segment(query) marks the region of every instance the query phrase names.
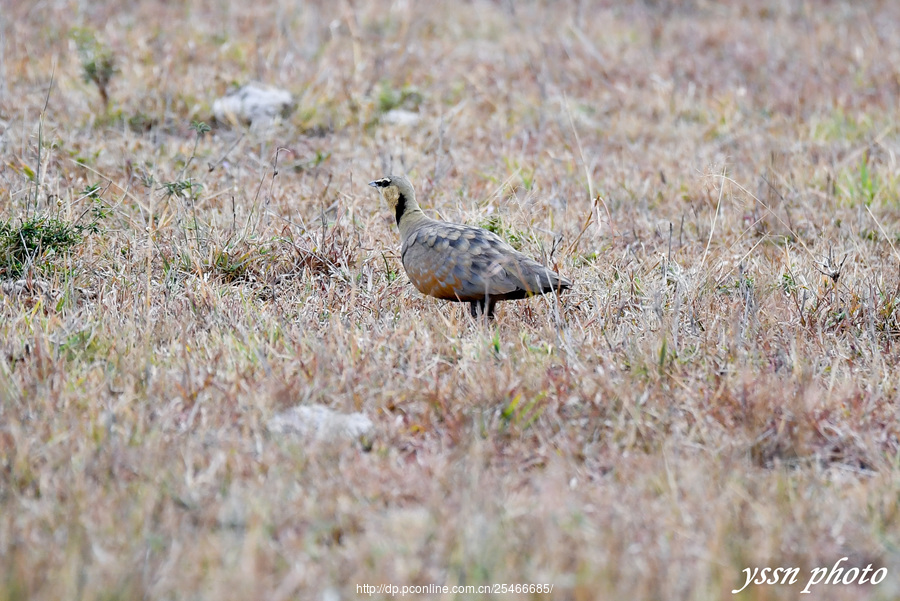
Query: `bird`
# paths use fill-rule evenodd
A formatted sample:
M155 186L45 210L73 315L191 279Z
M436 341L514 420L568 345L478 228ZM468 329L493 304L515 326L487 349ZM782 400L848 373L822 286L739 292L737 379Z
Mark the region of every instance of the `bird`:
M554 291L558 292L571 288L573 283L515 249L493 232L478 227L435 220L427 217L418 204L413 186L404 175L390 175L373 181L368 184L378 190L394 214L401 237L401 261L412 284L422 293L443 300L469 303L471 315L476 318L480 315L493 320L495 304L499 301L521 299Z

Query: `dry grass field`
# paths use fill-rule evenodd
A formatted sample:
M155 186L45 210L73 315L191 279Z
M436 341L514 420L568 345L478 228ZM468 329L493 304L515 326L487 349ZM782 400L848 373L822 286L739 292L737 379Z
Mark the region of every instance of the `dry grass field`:
M0 1L0 601L149 599L242 600L401 598L358 586L548 584L553 592L407 594L420 599L889 600L900 598L900 100L900 2L872 1L427 2L367 0L332 2ZM487 226L576 283L565 295L502 303L491 326L472 320L466 306L421 296L403 274L394 218L368 182L391 172L409 174L427 213L443 219ZM268 128L214 123L211 104L235 85L254 81L288 89L296 99L294 111ZM374 428L360 438L272 431L271 419L292 407L315 405L368 416ZM846 557L840 568L884 568L879 584L817 584L801 594L813 572ZM799 567L795 583L744 585L746 568Z

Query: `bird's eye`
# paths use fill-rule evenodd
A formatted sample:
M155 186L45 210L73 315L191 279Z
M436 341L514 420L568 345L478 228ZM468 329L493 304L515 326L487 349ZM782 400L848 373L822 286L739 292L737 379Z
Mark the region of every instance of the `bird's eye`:
M384 178L377 180L374 181L369 184L378 187L383 187L381 188L387 187L391 184L391 180L388 178Z

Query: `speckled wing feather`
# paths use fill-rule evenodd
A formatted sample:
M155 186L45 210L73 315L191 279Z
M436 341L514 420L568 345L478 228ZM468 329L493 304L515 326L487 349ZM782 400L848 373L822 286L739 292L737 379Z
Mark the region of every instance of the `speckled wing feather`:
M411 282L423 293L446 300L477 301L489 296L497 300L519 298L548 291L561 284L565 288L570 284L517 251L493 233L480 228L429 220L424 221L411 231L403 242L402 261Z

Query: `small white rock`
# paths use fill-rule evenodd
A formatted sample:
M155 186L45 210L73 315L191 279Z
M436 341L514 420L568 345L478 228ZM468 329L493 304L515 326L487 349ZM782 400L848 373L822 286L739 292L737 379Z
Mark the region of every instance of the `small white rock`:
M213 101L213 112L216 120L234 125L241 123L248 124L252 126L269 125L280 117L285 117L293 110L294 102L292 94L285 90L271 86L255 83L249 83L231 91L223 97Z
M340 601L341 597L339 592L336 588L332 587L326 587L322 592L321 597L321 601Z
M407 126L415 126L421 119L419 114L415 112L403 109L394 109L385 113L382 117L383 123L394 125Z
M267 427L270 432L277 434L294 435L322 440L335 440L339 439L352 440L370 434L374 428L372 421L363 413L358 412L346 414L337 412L323 405L300 405L275 415L269 421Z

